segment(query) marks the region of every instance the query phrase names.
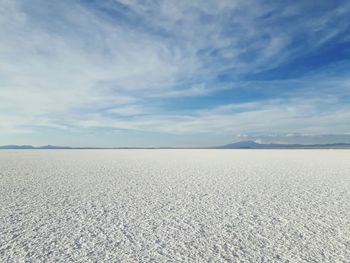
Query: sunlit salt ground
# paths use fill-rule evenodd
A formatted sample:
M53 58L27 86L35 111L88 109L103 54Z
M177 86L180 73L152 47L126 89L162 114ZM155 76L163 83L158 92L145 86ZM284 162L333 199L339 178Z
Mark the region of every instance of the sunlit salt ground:
M350 151L346 150L68 150L24 151L0 151L0 262L226 262L350 262Z

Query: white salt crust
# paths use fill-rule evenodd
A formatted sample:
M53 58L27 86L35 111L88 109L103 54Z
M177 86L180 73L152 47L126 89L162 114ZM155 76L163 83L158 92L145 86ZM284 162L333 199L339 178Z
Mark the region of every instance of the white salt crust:
M34 150L10 151L4 150L0 152L0 262L350 262L350 150Z

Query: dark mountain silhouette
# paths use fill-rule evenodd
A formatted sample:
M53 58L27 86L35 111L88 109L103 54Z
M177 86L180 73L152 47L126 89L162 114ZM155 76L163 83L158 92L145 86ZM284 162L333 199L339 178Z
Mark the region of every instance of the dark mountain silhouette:
M221 146L216 147L216 148L225 149L240 149L244 148L249 149L296 149L315 148L315 149L322 148L350 148L350 142L349 144L345 143L325 144L272 144L274 143L266 144L259 143L252 141L240 141L242 142L238 142Z
M34 149L36 148L30 145L6 145L4 146L0 146L0 149Z
M35 147L31 145L6 145L4 146L0 146L0 149L72 149L72 147L62 146L56 146L50 145Z

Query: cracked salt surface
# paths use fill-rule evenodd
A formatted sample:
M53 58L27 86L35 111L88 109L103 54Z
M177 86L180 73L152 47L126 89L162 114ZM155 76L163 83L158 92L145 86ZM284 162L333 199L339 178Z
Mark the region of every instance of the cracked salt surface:
M0 262L317 262L350 262L350 151L346 150L68 150L30 151L0 151Z

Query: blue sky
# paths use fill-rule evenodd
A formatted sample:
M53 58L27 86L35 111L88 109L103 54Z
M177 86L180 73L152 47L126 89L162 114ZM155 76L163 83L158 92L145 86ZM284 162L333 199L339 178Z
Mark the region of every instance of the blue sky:
M0 144L48 144L82 146L213 146L243 140L289 143L317 143L350 142L350 1L190 1L82 0L78 1L16 0L1 0L0 5Z

